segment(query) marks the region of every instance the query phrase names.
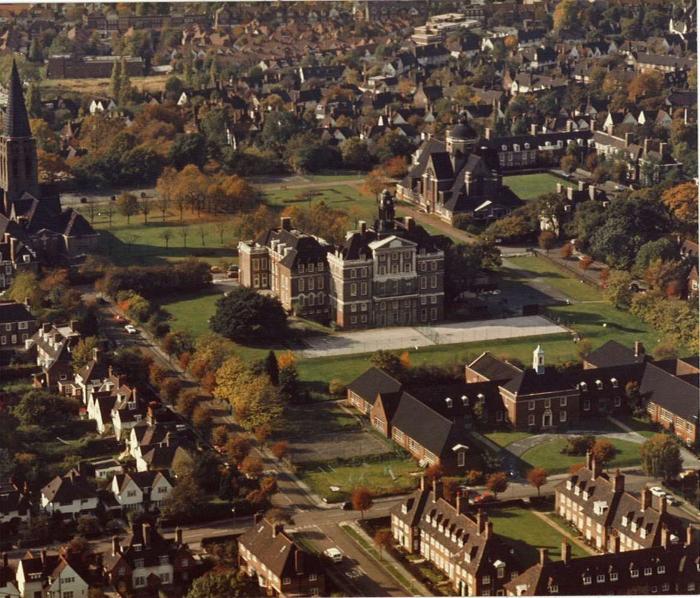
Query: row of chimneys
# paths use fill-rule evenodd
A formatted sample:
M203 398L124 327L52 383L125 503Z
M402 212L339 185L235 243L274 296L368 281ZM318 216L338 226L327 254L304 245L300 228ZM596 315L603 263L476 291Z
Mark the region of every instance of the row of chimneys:
M484 534L487 539L493 534L493 523L488 520L488 515L481 507L477 512L476 516L477 532L478 536ZM443 498L443 485L436 477L432 481L432 487L433 503L437 502L441 498ZM455 511L459 514L463 514L463 510L465 505L461 491L457 491L455 498ZM420 491L426 491L426 484L425 475L421 475L420 480Z
M152 528L151 524L147 522L142 522L141 527L143 540L143 544L146 548L151 544L152 538ZM112 556L115 556L121 552L120 541L118 536L114 535L112 538ZM181 545L183 544L183 530L178 526L175 530L175 536L174 540L176 544ZM45 558L44 554L41 558Z

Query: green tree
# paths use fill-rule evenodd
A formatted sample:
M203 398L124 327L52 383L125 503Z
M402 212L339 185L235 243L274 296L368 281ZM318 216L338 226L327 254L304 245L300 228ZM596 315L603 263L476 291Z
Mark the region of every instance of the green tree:
M72 363L73 371L77 372L86 365L91 362L94 356L94 351L99 346L97 338L93 336L80 339L72 351Z
M30 46L28 55L28 59L32 62L38 63L43 62L43 54L42 49L40 43L40 36L33 36Z
M679 447L676 441L666 434L657 434L643 443L640 451L643 469L647 475L668 480L677 476L680 472L682 468L682 461Z
M399 355L393 352L385 350L379 350L374 352L370 358L370 364L375 367L381 369L390 375L395 377L399 377L405 372Z
M607 285L604 291L605 298L617 308L626 310L630 307L632 296L632 292L630 288L632 281L632 277L628 272L617 270L613 270L608 277Z
M202 505L206 504L206 495L191 475L187 475L179 478L177 483L163 505L163 514L170 519L185 522L193 521L201 511Z
M486 483L486 487L496 496L500 493L505 492L508 487L508 480L507 476L505 472L496 472L489 476Z
M500 253L492 241L481 240L472 244L451 244L445 251L445 270L447 274L445 278L445 294L448 302L454 302L462 292L473 290L478 276L485 270L492 270L500 267Z
M112 96L117 104L120 100L121 94L121 61L115 61L113 65L110 81L110 91Z
M293 363L287 365L279 370L279 375L278 379L280 400L286 404L297 401L300 395L300 386L298 374L296 367Z
M254 579L248 576L242 571L236 572L232 570L224 569L217 567L217 568L197 578L193 581L187 594L187 598L244 598L250 596L254 596L260 594L260 589Z
M369 169L372 163L372 157L365 141L354 137L344 141L340 147L342 157L345 167L357 170L365 170Z
M641 246L635 258L634 266L632 271L635 276L639 277L643 276L650 264L655 260L672 260L677 254L677 250L675 244L669 239L664 237L657 240L648 242Z
M225 296L219 299L216 304L216 311L210 320L210 326L213 331L227 338L237 341L264 338L284 338L287 331L287 316L278 299L260 294L251 289L239 286L234 288Z
M39 278L35 272L27 270L18 272L14 277L10 286L6 292L7 298L20 303L28 302L31 308L38 308L42 305L43 293L39 284Z
M48 427L66 422L71 417L77 414L77 402L65 399L44 391L33 390L24 394L22 398L12 411L22 425L34 425Z
M28 88L27 95L27 102L26 100L27 107L30 117L35 118L41 118L43 110L41 94L39 86L35 83L31 83Z
M131 93L131 84L130 77L128 73L128 66L125 58L122 57L120 71L119 91L118 102L120 105L125 104L128 100Z

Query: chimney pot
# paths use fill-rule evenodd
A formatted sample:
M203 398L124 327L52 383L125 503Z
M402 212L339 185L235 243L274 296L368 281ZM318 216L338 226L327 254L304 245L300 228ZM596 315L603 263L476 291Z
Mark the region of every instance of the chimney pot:
M479 536L484 532L486 525L487 518L486 514L483 509L480 508L477 512L477 532Z
M144 546L149 546L151 542L151 525L145 521L142 525L142 530L143 542Z
M570 563L571 557L571 546L566 540L562 541L561 550L562 561L566 564Z
M546 564L548 552L546 548L539 548L539 563L542 565Z
M442 497L442 483L435 477L432 482L433 488L433 502L437 502L438 499Z
M613 538L613 553L617 554L618 553L620 552L620 539L619 535L615 535Z
M640 341L635 341L634 346L634 355L635 357L639 357L645 353L644 344Z
M289 217L281 217L281 228L284 230L290 231L292 229L291 218Z
M640 510L643 512L647 510L651 505L651 493L649 488L644 488L641 493L641 497L640 504L641 502Z
M179 527L177 527L175 531L175 539L176 543L180 545L183 544L183 530Z
M112 555L115 556L120 552L120 544L119 537L115 535L112 538Z

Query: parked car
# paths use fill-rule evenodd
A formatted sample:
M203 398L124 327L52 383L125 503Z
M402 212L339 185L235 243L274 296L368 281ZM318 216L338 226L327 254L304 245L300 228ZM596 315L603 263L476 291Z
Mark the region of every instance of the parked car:
M128 334L132 335L133 334L137 334L138 332L137 328L134 326L130 324L126 324L124 328Z
M492 493L486 492L482 494L474 497L470 500L470 504L477 505L483 504L491 502L496 501L496 497Z
M328 559L335 563L342 562L343 558L343 554L338 548L332 547L333 548L326 549L323 553Z

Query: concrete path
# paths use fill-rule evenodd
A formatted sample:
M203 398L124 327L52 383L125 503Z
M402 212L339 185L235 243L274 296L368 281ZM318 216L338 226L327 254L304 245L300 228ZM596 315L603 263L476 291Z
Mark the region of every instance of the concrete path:
M403 327L376 329L343 333L307 338L304 342L308 347L300 352L302 357L307 358L373 352L380 349L388 350L482 341L490 341L501 339L564 333L566 329L540 316L522 316L509 318L443 324L427 327Z

